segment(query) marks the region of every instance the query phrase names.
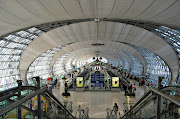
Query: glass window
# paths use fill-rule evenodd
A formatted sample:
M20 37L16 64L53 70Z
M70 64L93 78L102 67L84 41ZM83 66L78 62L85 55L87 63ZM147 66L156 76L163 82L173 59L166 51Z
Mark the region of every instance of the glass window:
M130 71L130 64L124 56L120 56L122 57L124 61L124 65L123 69L128 72Z
M163 39L169 43L176 52L179 57L180 49L180 41L179 43L180 35L180 31L176 29L172 29L168 27L162 26L158 27L160 28L154 30L153 32L158 35L161 36L161 35L164 36L164 35L167 36L169 37L164 37ZM180 82L180 71L179 73L179 78L176 80L179 80ZM163 35L161 34L165 34Z
M134 48L141 53L141 54L144 58L146 62L146 74L149 75L149 81L153 81L154 85L154 87L157 82L159 76L166 77L164 78L171 79L171 73L167 64L158 56L152 52L148 50L141 47L139 47L132 45L129 44L130 46Z
M128 53L123 52L131 59L132 63L132 68L130 73L134 75L142 75L143 71L143 66L137 58L136 58L132 55Z
M68 45L63 45L62 47L62 45L47 51L38 57L36 59L30 66L28 69L27 76L28 80L29 79L35 76L39 76L43 79L47 79L50 74L51 76L52 72L50 70L50 64L51 60L55 53L56 53L63 47L69 45L67 44Z
M36 36L33 32L29 33L25 31L20 31L15 33L14 33L4 37L5 38L0 39L0 65L1 63L0 72L0 91L17 86L16 81L18 79L22 80L21 79L19 69L19 65L20 57L21 53L22 53L29 43L31 43L33 39L38 37L37 33ZM36 28L35 28L35 29L39 30ZM33 29L32 27L31 29Z

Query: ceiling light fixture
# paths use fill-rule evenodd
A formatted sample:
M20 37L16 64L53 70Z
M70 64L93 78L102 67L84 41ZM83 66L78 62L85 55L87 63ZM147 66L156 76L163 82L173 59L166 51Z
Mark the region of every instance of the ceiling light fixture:
M95 43L90 45L94 46L103 46L105 44L99 43Z
M101 20L99 18L95 18L94 21L99 22Z

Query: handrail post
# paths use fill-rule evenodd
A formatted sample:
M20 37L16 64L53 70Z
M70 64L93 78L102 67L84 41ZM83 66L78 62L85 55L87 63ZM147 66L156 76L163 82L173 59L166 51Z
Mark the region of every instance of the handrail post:
M41 119L41 95L39 94L37 95L38 99L38 119ZM40 77L35 77L37 82L37 89L40 90Z
M17 80L18 86L18 100L22 99L21 98L21 94L22 86L22 80ZM21 119L21 105L19 105L18 108L18 119Z
M159 94L157 97L157 106L156 119L160 119L160 118L161 114L160 116L161 110L161 96ZM158 77L158 81L157 88L160 92L161 89L161 82L163 78L164 77Z
M132 119L132 110L130 110L130 119Z
M65 119L67 119L67 112L65 110Z
M72 78L73 86L73 90L75 90L74 85L74 73L71 74Z

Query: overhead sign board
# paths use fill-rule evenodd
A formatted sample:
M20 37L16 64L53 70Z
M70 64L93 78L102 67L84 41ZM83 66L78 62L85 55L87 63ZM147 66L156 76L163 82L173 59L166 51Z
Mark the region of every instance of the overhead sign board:
M95 74L91 74L91 87L104 87L104 74L98 73L93 73Z

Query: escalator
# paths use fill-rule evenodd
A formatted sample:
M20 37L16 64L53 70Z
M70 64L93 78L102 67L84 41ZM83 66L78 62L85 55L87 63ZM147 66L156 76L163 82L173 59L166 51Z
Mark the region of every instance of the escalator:
M40 89L34 86L22 86L21 89L21 99L18 98L18 87L17 87L1 92L0 103L2 107L0 109L0 119L7 119L11 118L26 119L75 119L70 110L67 109L68 106L65 107L57 98L55 98L53 94L46 88L45 87ZM179 119L180 117L178 113L179 111L180 113L180 87L178 86L167 86L169 87L162 88L160 91L156 89L152 88L147 92L146 92L144 96L121 117L121 119ZM118 115L117 116L113 116L109 115L111 116L107 116L107 119L117 119ZM86 116L82 116L82 119L85 117ZM111 112L113 111L109 111L107 112ZM79 117L81 116L76 116Z
M0 119L16 118L20 119L38 119L36 118L41 119L75 119L75 117L67 110L65 106L56 99L53 94L48 91L46 87L43 88L39 90L33 92L35 93L32 93L26 96L19 100L14 101L12 99L11 101L12 103L4 108L0 110ZM5 101L10 101L10 98L9 98ZM20 110L20 113L17 111Z
M1 97L0 98L0 107L1 107L0 109L2 109L10 105L18 100L18 87L16 87L0 92ZM34 93L35 90L37 90L37 87L33 86L22 86L21 94L23 98L24 97L32 93Z
M2 92L0 92L1 95L0 100L0 119L18 118L19 119L75 119L75 118L71 113L69 110L67 110L65 106L57 99L55 97L46 87L42 87L39 77L36 77L36 81L37 81L35 85L27 86L22 86L22 82L21 80L19 84L18 82L18 87L15 87L11 89L6 90Z
M179 89L180 89L177 85L175 89L175 87L168 87L161 89L161 91L158 90L154 88L152 88L147 92L145 94L141 99L124 114L125 115L120 118L123 119L179 119L180 117L178 113L180 112L180 100L177 98L171 95L169 95L169 91L175 90L176 92L176 93L180 95ZM177 96L178 98L179 96L177 95Z

